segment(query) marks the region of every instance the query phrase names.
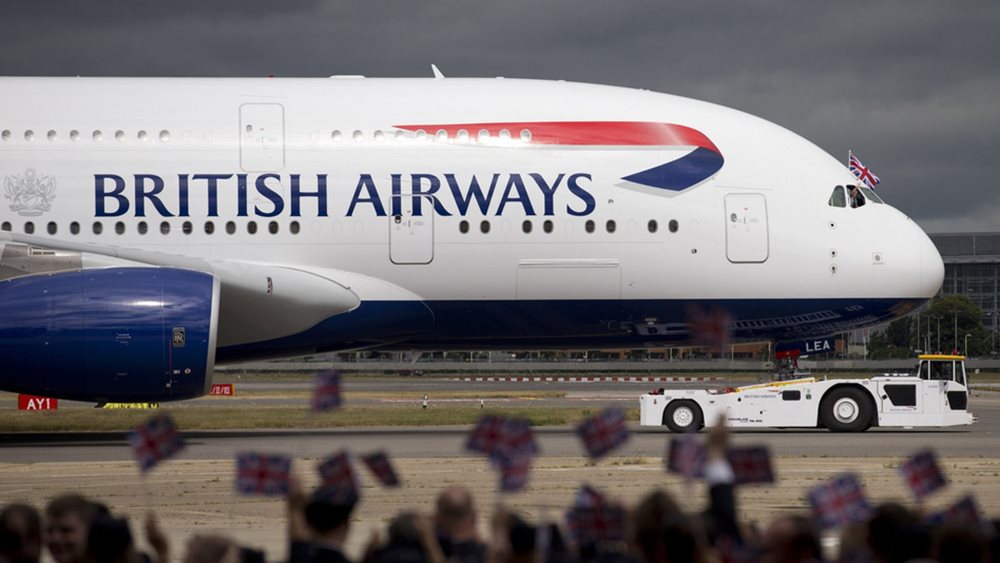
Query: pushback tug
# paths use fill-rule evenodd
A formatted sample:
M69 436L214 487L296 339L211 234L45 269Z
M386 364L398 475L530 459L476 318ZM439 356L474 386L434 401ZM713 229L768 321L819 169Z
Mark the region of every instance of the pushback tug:
M888 374L862 379L817 379L812 377L722 389L659 389L640 397L640 424L646 426L666 426L671 432L688 432L712 425L722 414L730 427L739 428L795 427L799 428L824 427L835 432L862 432L873 426L913 428L969 425L977 420L968 409L969 388L964 365L965 356L947 355L920 355L916 374Z

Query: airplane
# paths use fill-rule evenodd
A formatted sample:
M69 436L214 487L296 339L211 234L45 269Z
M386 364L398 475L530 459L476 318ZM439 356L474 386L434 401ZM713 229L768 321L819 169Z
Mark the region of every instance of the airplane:
M197 397L209 391L215 364L344 350L645 348L691 343L704 325L737 341L789 341L870 326L905 315L936 295L944 279L942 258L920 226L865 187L860 207L846 195L858 183L842 163L800 136L763 119L715 104L645 90L558 81L472 78L331 78L0 78L0 390L87 401L169 401Z

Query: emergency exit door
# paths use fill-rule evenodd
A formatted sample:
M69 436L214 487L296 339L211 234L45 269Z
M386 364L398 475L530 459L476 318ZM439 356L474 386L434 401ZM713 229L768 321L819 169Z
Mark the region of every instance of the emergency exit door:
M403 195L399 197L399 213L389 216L389 253L391 262L398 264L427 264L432 261L434 248L434 198L427 196L419 196Z
M240 105L240 148L241 168L248 172L279 172L284 166L284 125L283 106L279 104L256 103Z
M725 198L726 220L726 250L729 261L735 263L763 263L769 256L769 246L766 201L763 194L727 194Z

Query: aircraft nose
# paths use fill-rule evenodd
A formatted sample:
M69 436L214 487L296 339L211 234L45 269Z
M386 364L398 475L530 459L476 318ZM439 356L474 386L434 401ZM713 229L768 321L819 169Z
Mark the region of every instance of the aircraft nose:
M937 248L928 236L921 229L920 246L919 250L921 265L921 294L929 298L936 296L940 290L943 284L945 270L943 260Z

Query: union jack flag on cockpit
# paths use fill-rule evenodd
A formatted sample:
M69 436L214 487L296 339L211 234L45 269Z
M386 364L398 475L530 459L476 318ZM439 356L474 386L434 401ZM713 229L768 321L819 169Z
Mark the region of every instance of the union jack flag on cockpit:
M852 151L849 151L849 168L851 172L869 188L874 189L880 183L880 179L866 166L856 157Z

